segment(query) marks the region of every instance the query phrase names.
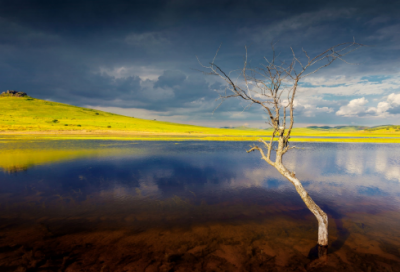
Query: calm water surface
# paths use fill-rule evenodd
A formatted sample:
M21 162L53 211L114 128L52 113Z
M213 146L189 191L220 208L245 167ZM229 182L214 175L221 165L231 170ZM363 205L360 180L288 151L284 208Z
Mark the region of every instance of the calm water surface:
M260 155L255 152L246 154L250 142L178 142L58 141L0 141L0 271L400 271L400 145L384 144L297 143L300 149L287 154L283 162L294 171L316 203L329 214L329 256L324 260L316 258L317 221L305 206L292 185L275 170L260 159Z

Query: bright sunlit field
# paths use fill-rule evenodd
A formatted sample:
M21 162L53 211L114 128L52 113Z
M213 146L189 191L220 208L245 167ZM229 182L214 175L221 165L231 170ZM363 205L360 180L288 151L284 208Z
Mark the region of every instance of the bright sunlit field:
M197 134L209 135L207 134L218 135L247 136L265 134L264 130L254 130L250 129L242 130L222 129L196 126L129 117L97 110L73 106L71 105L31 98L7 97L0 97L0 131L7 132L42 132L46 131L59 132L103 132L107 133L112 132L120 132L151 133L162 134L169 133L186 135Z
M261 137L269 137L271 129L251 129L247 128L229 129L204 127L129 117L111 113L28 97L0 97L0 135L12 135L26 138L31 136L64 139L95 139L158 140L231 140L240 141L256 140ZM367 142L400 142L400 126L384 126L375 128L363 129L356 127L330 128L295 128L292 133L293 141ZM331 137L361 137L353 139L340 139ZM386 137L378 139L373 137Z

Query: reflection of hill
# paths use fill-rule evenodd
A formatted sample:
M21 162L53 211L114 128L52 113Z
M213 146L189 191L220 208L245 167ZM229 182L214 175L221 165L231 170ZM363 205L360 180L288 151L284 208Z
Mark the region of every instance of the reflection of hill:
M104 156L111 155L120 154L124 152L124 150L115 148L107 149L75 149L77 150L70 149L66 150L46 149L42 150L38 149L29 149L7 150L2 150L0 158L0 167L4 172L13 173L17 172L24 171L33 166L38 165L63 161L70 160L87 157Z
M27 170L28 168L28 166L24 165L13 165L15 166L11 166L7 168L4 168L4 171L8 173L22 172Z

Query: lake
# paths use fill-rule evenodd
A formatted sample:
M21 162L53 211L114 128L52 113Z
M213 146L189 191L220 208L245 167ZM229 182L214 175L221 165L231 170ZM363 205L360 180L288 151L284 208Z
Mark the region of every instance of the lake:
M317 221L299 197L292 184L261 159L257 152L245 153L252 142L169 142L77 140L73 141L15 141L0 139L0 271L257 271L400 271L400 144L298 143L300 149L292 150L284 158L284 164L295 173L315 202L329 215L329 246L327 258L318 259L316 251L317 233Z

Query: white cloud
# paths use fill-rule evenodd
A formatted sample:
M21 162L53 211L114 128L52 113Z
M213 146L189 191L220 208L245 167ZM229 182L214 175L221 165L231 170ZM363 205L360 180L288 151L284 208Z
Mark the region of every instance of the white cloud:
M400 94L397 94L393 93L389 95L387 100L390 104L395 105L400 105Z
M391 108L391 105L389 103L385 102L379 102L377 106L378 107L370 107L367 111L367 112L375 115L380 117L384 117L388 114L387 111L387 110Z
M362 98L356 99L351 100L348 104L349 105L342 106L336 113L336 115L340 116L344 116L348 117L355 116L359 115L360 113L364 113L366 112L366 108L365 106L368 102L368 100L363 97Z
M336 115L341 116L350 117L354 117L358 116L359 117L367 115L367 116L371 117L384 118L389 116L393 116L400 113L398 109L400 105L400 94L391 93L387 98L386 101L382 101L378 103L376 107L366 107L368 100L363 97L358 99L354 99L350 101L347 105L341 107L336 113Z
M386 117L391 115L400 113L399 111L395 112L391 111L392 110L399 107L400 105L400 94L397 94L393 93L388 96L386 101L379 102L377 106L378 107L370 107L367 112L375 115L378 117Z
M330 85L336 85L343 84L348 86L349 85L357 83L367 81L361 79L361 76L353 76L339 75L337 76L328 76L330 77L325 76L315 77L317 76L311 77L307 77L303 79L303 82L310 84L313 86L318 86L325 85L323 86Z
M301 115L307 117L314 117L319 113L331 113L334 111L332 107L332 106L337 103L334 101L330 101L324 100L320 97L302 97L298 99L295 99L293 103L296 113L296 114ZM288 100L283 100L281 104L284 106L288 105Z
M333 109L328 107L318 107L314 105L313 105L308 104L304 105L304 108L302 112L302 115L308 117L314 117L319 113L329 113L333 112Z

